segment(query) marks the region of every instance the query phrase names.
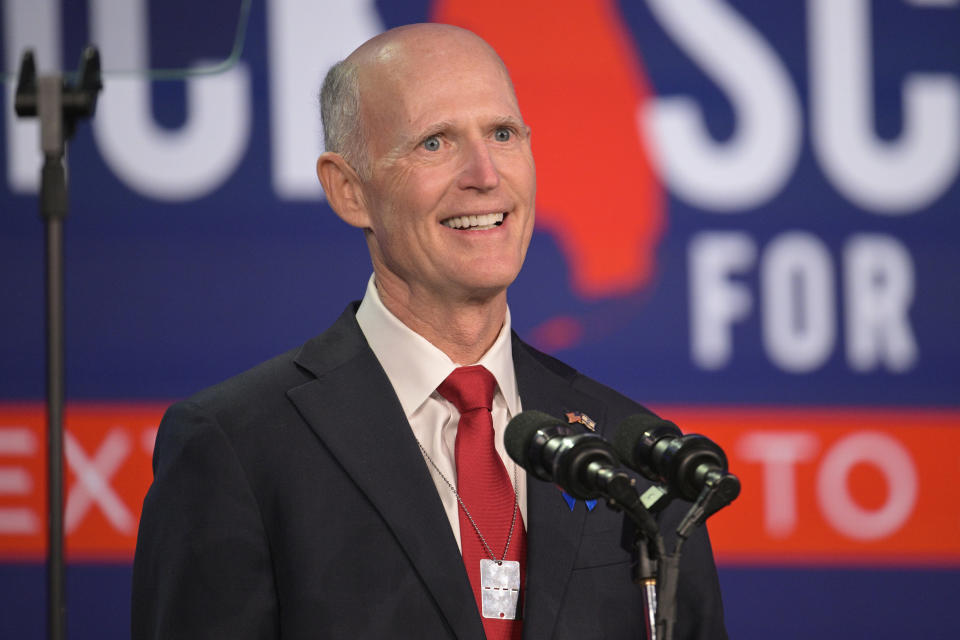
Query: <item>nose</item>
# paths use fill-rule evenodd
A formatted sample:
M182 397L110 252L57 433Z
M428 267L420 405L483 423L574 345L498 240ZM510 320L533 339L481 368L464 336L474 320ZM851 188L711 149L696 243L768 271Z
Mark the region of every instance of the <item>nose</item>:
M463 163L459 178L459 186L463 189L475 189L481 191L488 191L498 187L500 180L500 175L490 149L484 140L477 140L465 145Z

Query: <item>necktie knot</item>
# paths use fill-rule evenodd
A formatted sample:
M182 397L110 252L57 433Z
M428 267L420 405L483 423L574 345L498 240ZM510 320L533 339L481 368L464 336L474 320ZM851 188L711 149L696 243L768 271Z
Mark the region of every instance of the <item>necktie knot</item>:
M480 408L491 410L496 383L493 376L482 364L456 368L437 388L438 393L453 404L461 414Z

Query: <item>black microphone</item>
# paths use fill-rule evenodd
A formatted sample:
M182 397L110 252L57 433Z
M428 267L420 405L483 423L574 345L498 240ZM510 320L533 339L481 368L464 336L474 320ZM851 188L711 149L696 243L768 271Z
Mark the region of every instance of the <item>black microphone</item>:
M651 414L637 414L627 418L618 425L613 441L613 448L623 462L652 481L664 483L674 492L689 501L696 501L705 487L716 487L716 501L727 504L737 497L740 491L740 481L735 475L728 473L727 459L722 449L707 437L697 434L684 435L676 425Z
M611 445L599 435L581 432L559 419L539 411L523 411L510 421L504 433L504 444L508 455L522 467L540 479L557 484L575 498L588 500L603 496L618 501L637 501L634 479L624 470Z

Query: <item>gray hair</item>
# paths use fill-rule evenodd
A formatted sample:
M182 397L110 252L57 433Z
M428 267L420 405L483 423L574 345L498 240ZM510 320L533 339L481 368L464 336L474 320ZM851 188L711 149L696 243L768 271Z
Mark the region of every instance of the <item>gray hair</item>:
M365 140L360 115L360 95L357 65L353 61L342 60L330 68L326 75L320 91L320 104L325 150L338 153L364 178L368 178L368 163Z

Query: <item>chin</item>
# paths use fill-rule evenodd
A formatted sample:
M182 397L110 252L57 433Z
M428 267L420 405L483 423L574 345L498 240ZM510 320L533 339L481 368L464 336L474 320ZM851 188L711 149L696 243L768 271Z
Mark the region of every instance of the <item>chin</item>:
M520 265L502 265L500 268L487 270L476 278L477 284L482 286L506 288L515 280L519 273L520 269Z
M513 279L507 280L498 280L494 282L474 283L470 288L473 298L480 300L492 300L500 296L505 296L507 289L513 281Z

